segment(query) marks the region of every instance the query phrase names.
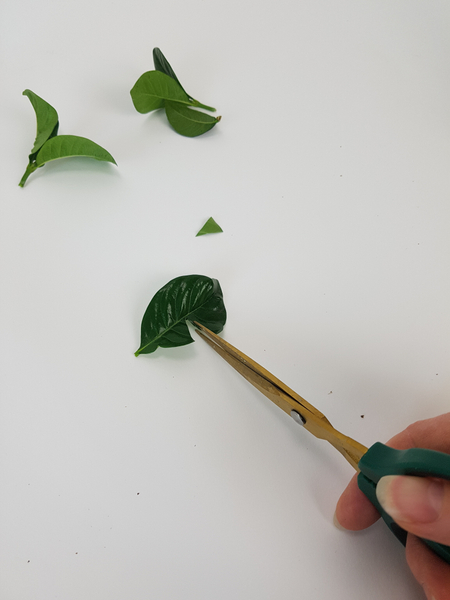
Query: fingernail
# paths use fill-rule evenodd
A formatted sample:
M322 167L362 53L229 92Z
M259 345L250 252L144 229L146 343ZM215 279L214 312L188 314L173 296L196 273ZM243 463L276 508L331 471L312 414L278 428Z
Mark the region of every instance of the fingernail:
M384 510L396 521L401 521L411 523L432 523L440 516L444 495L444 485L442 481L428 478L405 476L386 476L381 478L376 487L377 498Z
M335 511L333 518L333 523L336 528L343 531L347 531L341 524L338 519L337 516L336 512Z

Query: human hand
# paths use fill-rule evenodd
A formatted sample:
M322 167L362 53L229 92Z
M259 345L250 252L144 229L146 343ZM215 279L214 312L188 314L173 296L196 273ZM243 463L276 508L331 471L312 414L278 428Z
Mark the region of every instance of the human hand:
M406 547L406 558L413 575L422 586L428 600L450 600L450 566L431 551L417 536L435 541L450 546L450 482L438 479L403 476L389 476L381 478L377 486L377 498L383 508L402 528L408 532ZM405 449L419 447L450 453L450 412L438 417L416 422L390 440L387 445L397 449ZM352 531L364 529L376 522L380 515L363 493L358 489L356 474L341 496L336 507L335 520L337 525Z

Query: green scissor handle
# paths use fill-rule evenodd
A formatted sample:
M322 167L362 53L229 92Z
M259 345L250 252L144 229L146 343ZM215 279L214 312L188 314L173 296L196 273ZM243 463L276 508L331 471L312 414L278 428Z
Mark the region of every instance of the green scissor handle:
M377 509L388 526L397 538L405 545L407 534L382 508L376 497L376 486L381 477L391 475L427 476L450 480L450 454L424 449L415 448L404 450L397 450L377 442L364 454L359 463L360 472L358 476L358 485L361 490ZM423 542L450 565L450 547L433 541L424 539Z

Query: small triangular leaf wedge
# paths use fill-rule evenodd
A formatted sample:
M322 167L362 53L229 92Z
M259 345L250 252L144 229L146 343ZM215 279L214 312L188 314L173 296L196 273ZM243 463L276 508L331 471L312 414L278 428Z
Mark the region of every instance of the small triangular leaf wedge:
M223 230L212 217L210 217L196 235L196 237L208 234L218 233L223 232Z

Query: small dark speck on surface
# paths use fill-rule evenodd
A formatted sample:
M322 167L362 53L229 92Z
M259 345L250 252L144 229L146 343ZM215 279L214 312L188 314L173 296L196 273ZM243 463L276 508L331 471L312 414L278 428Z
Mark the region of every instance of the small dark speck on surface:
M331 390L328 394L329 395L333 393Z
M30 563L32 561L28 560L27 563Z
M365 415L361 415L361 418L364 418Z
M137 495L141 495L140 494L138 491Z

